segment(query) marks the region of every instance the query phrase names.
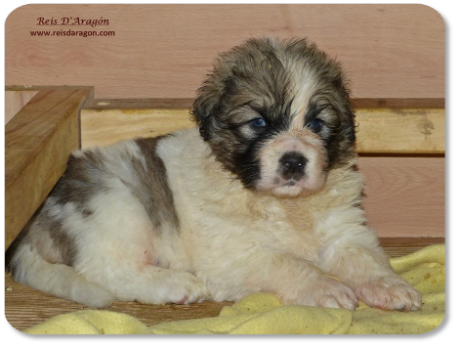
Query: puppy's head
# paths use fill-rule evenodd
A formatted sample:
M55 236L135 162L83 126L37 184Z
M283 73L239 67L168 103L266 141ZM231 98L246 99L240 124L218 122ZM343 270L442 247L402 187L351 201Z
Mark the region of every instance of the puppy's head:
M306 40L295 40L281 41L269 39L253 39L220 56L212 72L199 90L193 106L193 113L200 128L201 135L209 144L214 154L227 170L236 175L247 188L267 192L279 196L295 196L320 190L324 185L328 170L341 166L354 156L354 116L340 65Z

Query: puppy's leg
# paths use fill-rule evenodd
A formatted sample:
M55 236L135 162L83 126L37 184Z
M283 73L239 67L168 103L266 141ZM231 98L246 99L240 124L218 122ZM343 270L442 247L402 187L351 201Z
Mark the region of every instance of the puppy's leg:
M208 291L203 281L191 273L174 269L162 268L161 264L171 264L179 269L185 267L186 260L181 261L182 266L176 266L180 263L175 259L181 255L181 251L178 240L178 231L167 221L160 219L155 227L143 206L131 192L121 185L114 190L94 196L89 204L94 213L82 223L72 225L73 233L79 240L80 249L74 266L78 272L90 281L99 285L114 294L117 299L125 301L135 300L144 303L152 304L169 303L188 303L200 301L208 298ZM164 250L172 250L169 257L164 257Z
M115 299L114 295L100 286L90 282L84 277L76 272L73 268L63 264L50 263L45 260L28 243L20 246L13 260L14 274L14 278L18 283L27 284L43 292L48 293L63 298L97 308L105 308L110 306Z
M346 308L353 310L357 305L357 299L352 289L346 285L326 276L317 268L304 260L299 259L289 254L276 255L266 255L258 260L262 262L253 270L258 270L258 274L251 274L247 284L252 285L256 291L266 291L274 293L280 298L283 303L334 308Z
M420 309L422 302L421 295L401 277L395 274L389 263L388 257L380 246L374 231L364 226L356 226L355 229L331 241L319 254L319 265L323 271L338 277L345 283L351 286L358 298L370 306L390 310L403 310L407 311Z
M87 271L84 275L95 283L102 285L108 290L115 295L118 300L127 301L135 301L147 304L158 304L171 303L186 304L200 302L209 298L209 293L203 281L189 272L179 271L157 267L152 265L146 265L142 266L133 264L128 260L122 263L118 263L111 260L111 266L101 274L95 272Z

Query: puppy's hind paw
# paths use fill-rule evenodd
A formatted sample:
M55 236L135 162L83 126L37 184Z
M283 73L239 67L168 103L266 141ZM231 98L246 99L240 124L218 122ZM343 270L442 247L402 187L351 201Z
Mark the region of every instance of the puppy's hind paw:
M412 311L420 309L422 305L422 297L420 293L400 277L391 276L376 279L376 280L364 283L355 288L355 292L359 299L366 303L367 305L387 310Z
M147 304L162 304L166 303L181 304L189 304L199 302L210 299L210 293L203 281L199 278L192 274L187 272L174 271L170 270L164 270L160 273L164 275L159 277L157 272L154 282L149 286L142 290L136 299L139 302Z
M206 300L211 298L210 293L202 280L195 276L191 274L185 274L184 282L175 287L175 291L171 293L171 299L168 301L172 303L183 304L200 303Z
M95 284L88 283L84 290L79 290L77 287L73 288L72 300L86 305L95 308L106 308L110 307L115 299L114 295L108 291L102 288Z

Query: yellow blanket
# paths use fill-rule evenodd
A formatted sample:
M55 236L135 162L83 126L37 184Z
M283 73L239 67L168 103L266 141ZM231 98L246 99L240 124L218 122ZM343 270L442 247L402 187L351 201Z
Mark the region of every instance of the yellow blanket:
M232 306L224 307L218 317L170 322L160 324L148 327L132 316L103 310L84 310L57 316L24 331L31 334L396 334L411 334L427 332L441 324L445 313L445 245L433 245L406 256L392 259L391 263L394 269L423 294L423 305L420 311L406 313L369 308L362 303L354 312L344 309L330 309L301 306L284 306L271 294L258 294L247 296Z

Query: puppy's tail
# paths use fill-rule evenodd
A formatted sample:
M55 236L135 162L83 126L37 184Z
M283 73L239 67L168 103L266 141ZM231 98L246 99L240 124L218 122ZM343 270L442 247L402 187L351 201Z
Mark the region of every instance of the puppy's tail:
M106 290L91 282L76 272L74 268L63 264L56 264L50 263L45 260L27 243L22 243L6 253L7 270L12 272L14 280L20 283L28 285L40 291L96 308L105 308L110 306L114 300L114 296Z

